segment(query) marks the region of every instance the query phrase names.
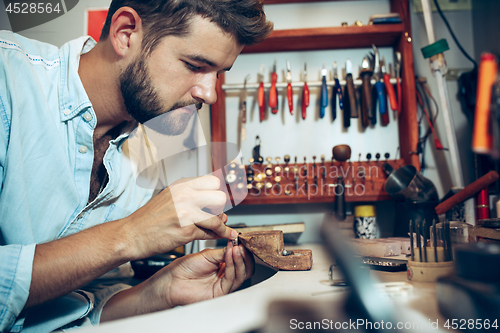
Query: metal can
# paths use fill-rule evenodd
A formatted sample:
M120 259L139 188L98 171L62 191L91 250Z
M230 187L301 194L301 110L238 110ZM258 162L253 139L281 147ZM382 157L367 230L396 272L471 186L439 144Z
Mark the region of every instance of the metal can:
M354 232L356 238L371 239L379 238L379 229L377 225L376 216L376 207L373 205L361 205L355 206L354 213L355 217L354 222Z

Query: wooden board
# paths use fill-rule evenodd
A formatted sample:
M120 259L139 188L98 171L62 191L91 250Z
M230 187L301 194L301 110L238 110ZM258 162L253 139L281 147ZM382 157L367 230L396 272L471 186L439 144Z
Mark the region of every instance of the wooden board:
M283 231L279 230L271 230L269 231L261 231L244 233L240 233L238 237L239 241L252 253L267 264L280 270L292 270L296 271L301 270L310 270L312 266L312 250L293 250L293 254L289 255L283 255L284 246L283 235Z

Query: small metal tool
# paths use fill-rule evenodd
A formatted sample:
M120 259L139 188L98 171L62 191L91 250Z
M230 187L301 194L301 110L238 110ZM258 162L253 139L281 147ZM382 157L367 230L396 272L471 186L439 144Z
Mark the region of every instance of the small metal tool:
M291 69L291 65L289 60L287 60L287 72L286 76L287 84L287 90L288 104L290 112L290 114L294 115L293 114L293 95L292 80Z

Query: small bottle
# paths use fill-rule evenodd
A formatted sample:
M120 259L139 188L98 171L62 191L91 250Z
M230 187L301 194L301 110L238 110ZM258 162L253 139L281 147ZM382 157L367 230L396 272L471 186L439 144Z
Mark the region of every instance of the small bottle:
M376 207L373 205L359 205L355 206L354 213L355 218L354 221L354 232L356 238L371 239L379 238L379 231L378 226L376 220Z

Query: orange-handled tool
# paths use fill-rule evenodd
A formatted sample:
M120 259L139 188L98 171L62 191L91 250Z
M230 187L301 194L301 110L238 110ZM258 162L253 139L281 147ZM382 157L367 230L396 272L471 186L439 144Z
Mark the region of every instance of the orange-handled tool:
M481 154L489 153L493 145L492 134L490 128L490 108L492 88L498 69L498 65L495 56L490 53L485 53L481 55L481 60L479 65L478 78L474 124L472 142L472 149L474 153Z
M264 79L264 65L261 65L261 70L259 87L258 92L258 101L260 112L260 119L261 123L264 120L265 116L265 106L266 108L265 101L265 95L263 77Z
M275 60L273 67L273 71L271 75L271 86L269 94L269 107L271 108L271 112L275 115L278 111L278 100L276 83L277 83L276 62Z
M383 72L383 78L388 97L389 97L390 106L393 111L397 111L398 109L398 105L395 93L394 87L391 83L390 80L390 76L388 73L384 73L384 69ZM382 61L384 62L384 58ZM384 68L384 67L385 66L381 67Z
M290 112L293 116L293 89L291 83L292 82L291 69L290 61L288 59L287 61L287 73L286 77L287 81L287 92L288 104Z
M307 83L307 66L305 62L304 69L304 73L303 77L304 81L303 93L302 100L302 117L305 121L306 118L307 106L308 108L310 100L310 96L309 89Z

